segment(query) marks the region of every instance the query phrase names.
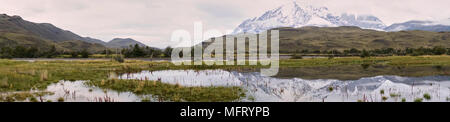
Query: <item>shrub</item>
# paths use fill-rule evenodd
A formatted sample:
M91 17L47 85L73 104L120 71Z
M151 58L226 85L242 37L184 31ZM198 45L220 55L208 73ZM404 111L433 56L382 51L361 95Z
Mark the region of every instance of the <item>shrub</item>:
M435 46L432 50L432 53L435 55L441 55L446 53L447 51L445 48L438 46L436 48Z
M328 91L332 92L334 89L334 88L330 86L329 88L328 86Z
M363 58L369 58L370 57L370 53L368 51L364 50L363 50L360 57Z
M72 58L78 58L78 53L76 52L71 52L70 54Z
M81 56L81 58L89 58L90 54L91 55L87 50L82 50L84 51L80 52Z
M117 55L119 56L115 56L114 59L116 61L120 63L124 63L125 61L123 56L121 55Z
M361 63L361 67L365 70L369 68L370 66L370 64L366 63L362 64Z
M303 59L303 56L301 55L295 54L290 58L293 59Z

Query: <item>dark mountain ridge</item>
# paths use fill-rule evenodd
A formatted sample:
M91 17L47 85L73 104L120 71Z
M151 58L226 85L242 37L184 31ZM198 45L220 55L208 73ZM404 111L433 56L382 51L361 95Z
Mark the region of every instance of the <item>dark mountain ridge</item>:
M0 47L4 47L6 46L13 47L17 46L34 47L45 50L52 46L56 46L57 49L71 51L89 50L91 52L96 52L104 50L108 48L127 48L131 45L137 44L142 47L145 47L146 45L135 40L128 38L125 39L117 38L109 42L105 42L101 40L89 37L83 37L76 34L70 31L64 30L53 25L49 23L36 23L25 20L19 16L11 16L4 14L0 14Z

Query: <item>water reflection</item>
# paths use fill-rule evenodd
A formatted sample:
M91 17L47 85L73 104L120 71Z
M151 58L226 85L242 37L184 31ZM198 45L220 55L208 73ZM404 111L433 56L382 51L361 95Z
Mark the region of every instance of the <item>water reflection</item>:
M261 76L259 73L248 73L232 72L221 70L205 70L201 71L189 70L167 70L163 71L144 71L139 73L123 74L118 78L125 79L160 80L166 83L175 84L177 83L184 86L240 86L247 90L247 98L242 101L288 102L294 102L303 101L310 102L314 101L319 102L338 102L347 101L351 102L362 101L370 102L393 101L402 101L403 99L407 101L413 101L418 98L423 98L423 94L428 94L432 97L427 101L446 101L450 95L450 77L446 76L412 77L386 76L379 76L362 78L357 80L344 80L322 79L310 80L298 78L293 78L285 79Z
M140 102L142 98L130 92L117 92L113 90L105 90L100 88L88 86L84 83L88 81L61 81L58 83L56 83L49 86L47 88L45 91L52 92L55 94L44 96L45 100L46 99L54 101L58 101L58 99L63 98L65 102Z
M122 74L119 78L122 79L129 79L152 80L160 80L166 83L174 84L178 84L184 86L240 86L242 82L238 78L234 73L222 70L204 70L200 71L192 70L165 70L163 71L143 71L139 73Z
M246 90L246 97L240 101L249 102L253 101L262 102L355 102L359 101L368 102L380 102L384 101L393 102L399 102L404 101L411 102L417 99L422 99L426 102L445 102L450 100L450 76L403 77L397 76L384 76L366 77L355 80L317 79L312 80L299 78L287 78L265 77L256 72L240 72L220 70L203 70L199 71L193 70L165 70L161 71L144 71L137 73L122 74L110 73L109 78L151 80L158 80L164 83L175 84L183 86L238 86ZM57 100L63 97L65 102L130 102L151 101L158 101L150 95L140 96L131 92L119 92L86 85L85 83L90 81L59 81L61 82L49 85L45 91L55 93L43 96L45 100L59 101ZM34 93L39 91L30 91Z

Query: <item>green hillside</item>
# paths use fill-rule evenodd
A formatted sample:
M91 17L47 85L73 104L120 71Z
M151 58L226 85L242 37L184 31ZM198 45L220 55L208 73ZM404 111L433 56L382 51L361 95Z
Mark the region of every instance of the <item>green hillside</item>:
M15 48L19 46L27 48L35 48L41 51L47 51L55 46L56 50L61 51L69 52L74 51L87 50L91 52L98 52L104 50L106 47L100 44L101 41L90 38L81 37L69 31L63 30L52 25L48 23L36 23L24 20L19 16L9 16L5 14L0 14L0 48L8 47L9 48Z
M391 48L395 49L418 48L422 47L427 48L439 47L450 48L450 32L441 32L419 31L410 31L388 32L364 29L356 27L313 27L291 28L277 28L272 30L280 30L280 53L297 53L306 50L310 52L319 51L330 51L335 50L340 51L349 50L353 48L359 50L370 50ZM213 42L203 42L203 46L206 47ZM235 45L243 45L243 42L235 42ZM270 33L269 35L269 42L270 40Z
M48 50L53 46L57 46L55 47L59 50L69 50L69 49L61 47L52 41L43 39L38 37L26 34L12 33L1 33L0 31L0 48L7 47L13 48L18 46L29 47L34 47L40 50Z
M107 48L100 44L94 43L90 43L82 41L74 40L70 40L72 41L67 41L57 42L56 44L66 49L70 49L72 51L78 51L87 50L89 52L100 52L109 48Z
M280 52L294 52L300 50L340 50L340 51L353 48L371 50L375 49L388 48L400 49L411 48L418 48L422 47L427 48L431 48L437 46L450 47L450 32L440 32L418 31L411 31L389 32L361 29L357 27L304 27L302 28L279 28L280 32Z
M13 48L20 46L28 48L32 48L31 47L39 49L41 51L47 51L52 48L51 47L55 46L57 50L62 51L68 52L75 51L87 50L90 52L98 52L102 51L106 49L103 45L85 42L83 41L75 40L67 41L55 42L48 40L43 39L32 35L16 33L4 33L0 32L0 48L8 47Z

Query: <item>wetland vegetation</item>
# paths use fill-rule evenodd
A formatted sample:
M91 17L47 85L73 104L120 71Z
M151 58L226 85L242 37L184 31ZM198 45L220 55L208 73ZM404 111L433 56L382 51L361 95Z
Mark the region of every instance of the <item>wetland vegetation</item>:
M229 71L248 72L254 72L263 67L259 65L255 66L242 66L236 65L226 66L188 65L176 66L167 61L155 62L135 60L126 60L123 64L115 61L98 60L56 61L19 61L2 59L0 62L0 83L1 101L24 101L24 97L30 101L48 101L46 100L39 100L38 92L30 92L26 94L28 91L34 91L45 90L49 85L63 81L70 81L85 80L87 85L123 92L130 92L143 95L151 95L156 98L154 101L237 101L243 98L253 96L247 96L245 90L239 87L233 86L182 86L178 84L172 84L164 83L159 81L142 79L138 80L126 79L112 79L110 75L115 73L120 74L140 72L144 70L148 71L171 70L195 70L220 69ZM280 61L280 72L277 78L292 78L299 77L309 79L339 79L344 80L383 75L393 75L409 77L440 76L449 76L450 64L450 56L443 56L397 56L364 58L356 57L318 58L296 59L288 59ZM424 98L428 99L431 95L425 95ZM24 92L25 94L14 94L19 92Z

